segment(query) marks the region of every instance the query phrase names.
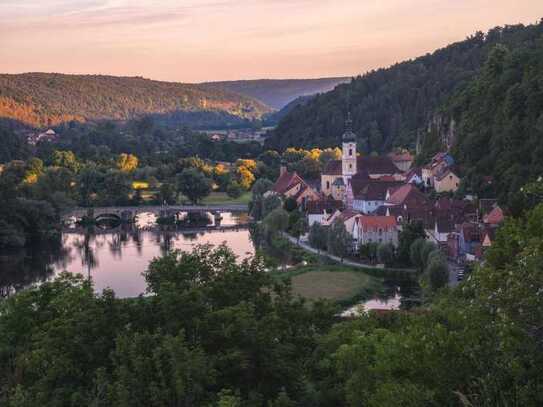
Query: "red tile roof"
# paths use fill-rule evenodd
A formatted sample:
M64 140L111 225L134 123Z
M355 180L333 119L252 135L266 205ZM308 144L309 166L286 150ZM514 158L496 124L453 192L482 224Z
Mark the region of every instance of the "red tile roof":
M393 229L397 227L396 217L392 216L370 216L362 215L357 218L357 222L364 232L371 231L375 231L381 229L388 231Z
M487 224L497 225L503 222L504 218L504 214L502 210L498 205L494 209L483 218L483 222Z
M411 184L406 184L391 190L391 194L387 202L394 205L401 205L405 204L408 199L413 203L421 205L428 203L428 199L417 188Z
M298 176L297 172L291 172L285 171L276 181L272 189L275 192L279 194L283 194L299 183L305 183L302 178Z

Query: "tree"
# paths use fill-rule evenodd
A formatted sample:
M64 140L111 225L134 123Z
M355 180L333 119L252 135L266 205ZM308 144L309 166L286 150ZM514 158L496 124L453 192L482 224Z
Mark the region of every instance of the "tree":
M196 204L211 193L211 184L210 180L197 170L193 168L182 170L184 171L177 176L177 189L194 204Z
M237 167L236 171L236 175L238 183L246 190L250 190L251 187L255 180L255 177L253 173L246 167L242 165L242 166Z
M431 290L435 291L447 285L449 278L448 266L445 258L440 254L436 256L430 256L428 264L426 267L425 271Z
M259 178L253 185L251 190L254 198L256 196L261 196L268 191L273 187L273 181L272 183L269 179L263 178Z
M299 242L300 237L306 233L307 233L308 229L308 225L307 218L303 215L299 217L295 221L290 228L290 232Z
M416 267L419 271L423 271L425 266L424 262L422 258L422 251L425 246L426 242L425 238L418 238L411 243L409 251L409 256L411 264Z
M328 230L327 246L330 253L339 257L342 261L345 256L352 251L353 247L352 239L351 235L346 231L345 225L341 219L336 219L332 224Z
M398 261L406 265L411 265L410 254L410 248L414 241L420 238L425 240L426 234L424 228L421 222L410 222L405 225L399 235L398 256Z
M294 198L290 197L289 197L285 199L284 202L283 206L286 211L289 212L295 211L298 207L298 203L297 202Z
M320 252L322 250L327 250L327 240L328 232L326 227L322 225L318 222L314 222L309 229L309 234L308 238L309 244Z
M380 244L377 249L377 255L379 262L388 266L390 266L394 261L394 246L390 243L383 243L385 244Z
M70 169L72 172L77 173L80 168L80 164L77 159L76 155L71 151L65 151L55 150L52 155L51 161L54 166L62 167Z
M118 156L116 163L118 169L123 172L127 173L131 173L135 171L137 169L139 161L137 157L135 155L123 153Z
M160 185L158 197L161 204L174 204L175 202L175 195L176 193L175 188L172 184L168 183L165 182Z
M266 216L263 220L264 225L271 235L275 234L278 232L283 232L287 230L289 223L289 217L288 212L279 207L274 209L268 214Z
M232 198L239 198L243 193L243 189L239 183L235 181L232 181L228 186L226 191L228 196Z

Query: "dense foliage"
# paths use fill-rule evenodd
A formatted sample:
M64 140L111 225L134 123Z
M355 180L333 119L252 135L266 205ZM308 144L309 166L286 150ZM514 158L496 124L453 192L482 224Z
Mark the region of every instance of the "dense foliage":
M8 406L127 406L131 405L218 406L421 406L428 405L504 407L513 405L538 406L543 402L542 374L543 274L543 205L538 205L522 218L507 220L482 265L458 289L441 291L425 308L385 315L372 314L334 324L334 308L325 303L308 304L291 297L288 285L274 284L259 258L237 263L228 248L199 247L192 253L172 253L153 261L145 275L150 296L119 301L111 290L95 295L91 283L66 274L59 279L20 293L0 303L0 404ZM288 223L288 215L279 207L269 225L284 228Z
M522 185L543 175L543 23L536 39L525 47L513 48L498 46L492 51L480 74L466 88L450 102L449 114L455 119L457 128L454 149L454 155L465 170L465 188L492 197L497 195L512 207L515 203L516 195Z
M315 147L329 147L338 145L344 129L345 118L348 110L352 113L354 131L358 134L360 149L365 152L386 151L395 146L415 146L419 134L425 132L431 119L448 99L478 73L490 52L496 44L503 44L511 49L529 48L537 41L543 29L543 23L530 26L519 25L493 28L486 35L479 32L463 41L448 46L433 53L383 69L376 70L353 79L351 83L337 86L333 91L319 95L307 103L296 108L282 120L267 141L270 148L284 149L291 146Z
M71 75L40 73L29 73L17 75L0 74L0 117L12 119L31 126L42 127L73 121L104 120L127 120L143 114L155 114L163 116L167 121L200 126L220 126L227 122L242 124L247 120L258 119L271 110L266 105L248 97L218 88L208 88L198 85L153 81L138 77L118 77L94 75Z

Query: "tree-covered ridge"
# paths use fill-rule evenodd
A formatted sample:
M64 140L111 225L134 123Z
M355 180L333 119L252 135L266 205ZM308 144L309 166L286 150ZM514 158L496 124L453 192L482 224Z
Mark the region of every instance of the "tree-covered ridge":
M511 49L529 48L536 42L543 30L543 22L531 26L518 25L493 28L486 34L479 32L463 41L452 44L433 53L383 69L376 70L353 79L351 83L337 86L333 91L319 95L306 104L295 109L283 119L268 140L268 147L283 149L290 146L325 147L337 145L344 128L344 122L348 109L352 114L354 131L358 134L360 144L365 152L387 150L397 145L414 147L419 134L424 133L431 118L453 94L463 88L479 71L495 44L502 44Z
M225 114L234 118L254 120L269 112L270 108L255 100L239 94L220 89L205 89L198 85L154 81L138 77L121 77L94 75L72 75L41 73L29 73L16 75L0 74L0 118L17 120L25 124L37 127L49 126L74 120L80 121L109 119L116 120L126 120L145 114L171 115L177 112L215 112Z
M271 107L279 110L295 99L301 96L306 96L329 91L339 84L347 82L351 79L347 77L340 77L336 78L300 79L268 79L250 80L209 82L201 84L204 88L213 90L219 89L231 92L235 92L245 96L252 97L266 104Z
M451 100L446 113L456 121L454 155L465 170L465 187L469 191L498 196L511 207L515 207L519 189L529 180L534 180L543 175L543 30L540 30L540 35L524 47L510 48L503 46L496 46L491 53L480 74L464 90Z

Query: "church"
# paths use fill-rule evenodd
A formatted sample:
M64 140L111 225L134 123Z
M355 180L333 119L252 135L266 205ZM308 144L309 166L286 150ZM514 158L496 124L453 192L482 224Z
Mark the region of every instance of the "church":
M395 165L390 157L386 156L379 156L359 155L357 151L356 135L352 129L352 121L349 112L345 127L345 131L342 137L342 157L338 160L332 160L327 163L321 175L321 191L324 195L332 197L333 199L345 202L347 207L352 206L352 200L360 191L364 187L372 180L388 182L403 181L405 178L402 171Z

